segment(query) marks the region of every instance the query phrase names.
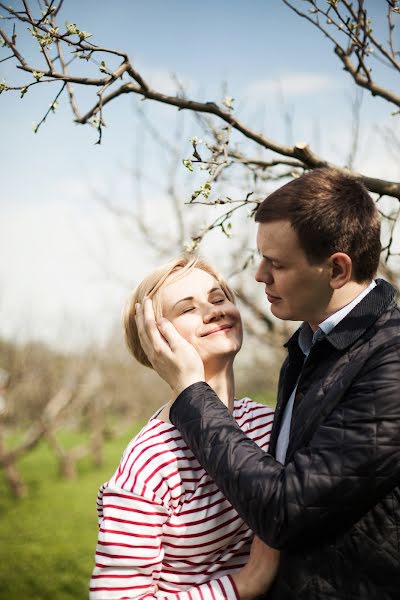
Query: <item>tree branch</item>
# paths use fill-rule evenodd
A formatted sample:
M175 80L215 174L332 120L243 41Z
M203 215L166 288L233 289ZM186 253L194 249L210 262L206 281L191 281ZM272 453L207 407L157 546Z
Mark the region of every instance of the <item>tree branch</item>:
M351 75L356 84L370 91L373 96L379 96L399 107L400 107L400 95L398 95L384 87L377 84L369 77L361 75L357 70L348 55L338 46L336 46L334 51L342 62L346 71Z
M73 42L70 34L59 34L52 26L52 35L58 44L65 43L79 51L87 52L89 57L94 52L102 52L122 57L124 61L112 72L107 72L107 76L102 78L73 76L66 72L66 64L61 52L59 51L62 73L55 71L53 66L43 74L44 81L51 80L60 80L68 84L70 100L77 122L82 124L87 123L109 103L121 95L132 93L139 95L143 98L176 107L180 110L187 110L199 114L207 114L218 118L232 129L238 132L261 147L277 154L295 168L310 169L321 167L329 167L355 176L362 181L371 192L400 198L400 183L367 176L339 166L318 155L306 143L298 143L292 146L282 144L250 128L236 117L231 109L222 107L214 102L199 102L188 98L183 94L169 95L151 88L140 73L133 67L126 53L99 47L80 41ZM335 51L345 67L358 85L400 107L400 96L377 84L357 69L350 57L351 51L344 50L335 39L318 21L303 13L286 0L282 0L288 7L320 29L335 46ZM81 117L73 99L71 84L99 87L97 103ZM360 68L363 64L363 72L369 72L363 62L365 40L360 41L357 36L364 32L367 21L367 17L360 3L355 32L350 26L344 34L349 36L352 45L361 49L358 57ZM22 14L17 12L0 2L0 6L8 13L35 26L48 34L50 29L42 23L35 22L28 10L28 2L24 0L26 13ZM18 68L31 73L39 70L29 66L12 41L2 30L1 35L14 54L20 64ZM226 160L228 156L227 142L221 144L221 164L209 176L216 178L219 172L229 166ZM124 83L105 96L104 91L125 74L131 78L130 82ZM285 164L281 159L274 159L266 163L248 160L246 164L261 168L276 161ZM310 4L323 14L328 14L317 7L315 0L310 0ZM99 126L100 135L102 120L100 116ZM226 164L222 159L224 155Z

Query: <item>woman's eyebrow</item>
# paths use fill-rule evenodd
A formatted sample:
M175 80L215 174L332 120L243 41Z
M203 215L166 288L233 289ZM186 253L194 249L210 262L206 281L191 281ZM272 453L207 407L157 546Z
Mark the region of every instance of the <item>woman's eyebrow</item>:
M191 297L186 297L177 301L172 307L173 308L175 308L180 302L189 301L187 300L192 300L194 299L193 296L189 296Z

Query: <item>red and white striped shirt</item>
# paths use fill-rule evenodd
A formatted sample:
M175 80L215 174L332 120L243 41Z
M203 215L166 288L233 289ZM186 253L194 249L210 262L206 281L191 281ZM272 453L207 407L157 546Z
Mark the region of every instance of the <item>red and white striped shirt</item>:
M98 499L99 534L96 552L96 563L90 583L90 600L135 599L216 600L237 599L237 594L230 574L240 569L248 560L252 533L195 458L178 431L172 424L153 418L129 444L113 477L99 489ZM235 400L233 415L242 430L262 448L267 451L274 413L270 408L246 399Z

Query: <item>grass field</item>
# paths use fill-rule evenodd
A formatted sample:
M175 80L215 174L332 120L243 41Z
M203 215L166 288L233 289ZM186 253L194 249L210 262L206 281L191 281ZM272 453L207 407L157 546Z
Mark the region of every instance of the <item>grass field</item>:
M88 583L93 566L93 559L97 536L96 499L98 487L111 476L128 441L141 428L140 423L122 437L107 442L104 452L105 464L101 469L93 467L89 459L82 460L78 466L78 479L71 481L59 479L56 459L45 442L41 444L18 463L19 470L28 488L28 497L19 500L13 499L0 471L0 598L10 600L77 600L86 599L88 595ZM79 445L84 439L83 434L63 433L60 438L65 446L73 447ZM254 399L273 404L275 399L272 393Z
M56 461L44 442L19 462L20 471L29 489L29 497L18 500L13 499L0 474L0 597L9 600L73 600L87 599L88 594L88 583L92 568L97 535L96 496L99 485L109 478L118 464L120 456L130 438L137 431L138 427L122 438L108 442L105 449L105 465L100 469L95 469L88 460L82 460L79 465L79 477L73 481L59 480ZM63 435L63 442L73 447L83 440L83 436L69 433Z

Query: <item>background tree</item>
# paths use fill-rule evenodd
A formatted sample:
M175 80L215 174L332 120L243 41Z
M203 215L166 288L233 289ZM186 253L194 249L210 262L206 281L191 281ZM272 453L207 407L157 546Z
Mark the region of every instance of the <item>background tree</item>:
M62 194L83 209L79 216L94 209L87 197L95 194L105 218L71 222L66 239L68 247L81 244L98 267L99 280L120 284L123 292L114 304L90 306L86 327L96 331L111 313L117 321L123 299L141 275L136 266L146 269L183 249L200 247L230 278L240 293L253 356L242 353L238 392L265 399L276 375L277 348L287 333L277 326L252 278L255 228L251 216L258 202L279 184L326 163L359 175L370 189L384 218L382 266L386 277L396 281L397 227L399 205L397 159L400 147L398 120L398 6L396 2L315 2L299 0L245 3L192 4L173 12L178 3L146 2L129 7L130 2L12 0L0 3L1 79L0 109L13 107L9 117L2 109L3 123L16 114L21 121L36 119L35 135L21 136L19 127L10 140L8 125L2 132L1 150L16 163L3 161L2 198L14 205L25 194L38 210L44 198L54 198L53 229L61 216ZM67 599L85 596L97 529L94 508L97 486L108 478L136 427L164 401L166 392L148 370L136 366L121 346L119 321L114 339L77 350L52 349L43 343L25 342L31 321L18 314L14 341L0 339L0 365L7 374L0 381L3 411L0 417L0 467L9 479L0 478L0 509L8 515L1 525L2 550L0 572L4 594L11 600L26 597ZM329 85L291 96L284 75L325 76ZM89 285L83 291L61 260L56 261L62 277L83 302L92 293ZM94 168L93 189L80 179L72 161ZM282 70L281 85L268 86L257 107L252 83L274 83ZM386 153L377 166L365 159L377 139ZM157 68L179 70L171 86L153 73ZM78 326L66 320L53 337L57 344ZM29 259L14 268L15 279L29 280ZM118 261L106 260L123 237L132 252L117 253ZM64 129L64 106L70 104L76 129ZM103 172L106 161L125 164L111 181L112 170ZM5 305L7 283L0 272L0 311ZM15 493L30 492L21 503L10 497L9 485L16 485ZM353 91L346 107L342 102L346 78ZM28 202L21 202L20 220L26 211L37 228ZM388 125L372 126L377 114L387 116ZM48 237L48 253L64 241ZM9 570L10 557L19 557L19 570ZM27 282L22 307L33 299ZM237 89L216 83L226 75ZM60 472L79 475L79 480L60 478ZM375 106L371 119L367 127L364 112ZM186 58L180 62L170 59L177 50ZM318 40L318 53L304 39ZM343 113L329 113L337 100ZM124 37L123 19L129 23L129 37ZM48 294L56 304L55 281ZM133 179L119 187L127 171ZM341 127L340 134L329 125L329 119ZM202 60L208 66L198 82ZM18 192L6 188L7 177ZM151 43L160 55L153 60ZM260 368L249 374L258 358ZM104 458L104 468L94 464ZM175 49L170 55L166 43Z
M129 232L130 222L139 227L144 242L161 256L197 249L206 235L216 231L233 238L225 270L230 273L243 301L248 331L275 349L286 335L255 297L248 294L248 266L254 263L254 248L249 227L242 222L252 216L258 204L265 196L265 189L300 175L307 170L323 166L331 166L359 177L374 195L383 218L383 268L388 278L395 280L397 227L400 207L400 183L354 171L354 159L357 149L361 95L357 93L354 100L352 142L345 161L334 163L313 149L312 140L296 143L292 140L290 111L285 109L288 139L284 142L261 134L238 117L235 108L238 102L223 89L219 101L200 102L188 95L183 85L175 78L176 93L168 94L149 84L145 73L138 70L133 60L123 51L94 44L96 33L81 29L78 21L63 23L63 10L68 2L17 0L11 7L0 1L3 24L0 33L4 46L4 61L13 61L24 81L17 85L4 80L0 88L4 92L18 94L27 102L32 87L41 86L56 87L50 106L33 130L38 132L52 113L63 95L67 95L76 123L95 128L98 144L102 144L107 108L121 96L126 95L177 108L180 114L188 111L196 118L196 133L201 130L201 136L192 136L190 153L184 146L181 121L177 121L176 134L166 138L154 127L144 108L138 109L143 129L164 149L168 165L164 196L168 199L174 219L174 230L156 236L154 223L146 220L146 201L140 194L140 185L145 175L144 169L136 165L134 174L138 199L136 210L117 205L109 195L102 198L103 204ZM372 1L299 0L293 1L281 0L288 8L319 31L333 47L336 56L358 89L384 99L395 122L398 118L399 100L394 82L399 73L399 50L396 45L399 10L398 1L384 0L379 18L379 37L371 15ZM184 167L193 179L192 190L186 204L196 206L200 213L183 209L176 181L176 166ZM398 140L394 130L383 132L395 153ZM248 230L249 235L237 234Z
M20 93L23 98L33 86L49 84L58 88L51 105L35 128L36 133L55 109L61 94L67 94L76 123L94 126L98 134L97 143L101 144L107 105L122 95L129 94L196 113L203 128L207 134L207 140L203 144L195 136L192 140L192 156L183 157L184 166L190 171L200 167L204 176L200 184L193 191L189 202L224 207L220 215L205 228L191 235L191 248L195 248L210 230L218 228L227 235L233 214L244 209L252 214L261 198L255 194L256 181L282 179L300 175L305 170L326 166L353 173L375 194L380 205L387 207L387 199L395 199L396 203L389 203L389 213L382 211L388 222L386 230L387 238L384 248L386 261L392 254L393 233L397 221L400 196L400 183L374 177L353 171L351 158L346 165L334 164L316 153L308 143L284 144L255 131L235 115L235 100L226 94L221 101L200 102L187 96L183 87L177 82L177 94L167 95L149 85L145 73L140 73L126 53L93 44L94 34L81 30L78 24L68 22L60 26L63 1L46 0L37 3L21 0L12 7L0 2L4 26L0 30L6 55L2 60L13 60L19 70L27 74L26 82L17 86L3 80L0 91ZM369 9L372 3L362 0L351 2L344 0L299 0L292 2L281 0L293 11L319 30L332 45L337 57L356 85L385 100L392 107L394 119L399 114L400 96L396 93L397 85L387 86L376 79L372 64L377 60L391 75L390 82L395 82L400 72L399 49L395 44L400 9L397 0L385 0L382 4L387 27L385 39L377 39ZM241 198L219 197L216 185L226 174L237 167L251 174L253 181ZM77 97L77 88L92 89L94 96L91 107L82 112ZM27 29L36 45L38 55L35 59L25 54ZM253 141L262 152L262 157L255 155L242 143L243 139ZM269 158L263 158L266 150Z

